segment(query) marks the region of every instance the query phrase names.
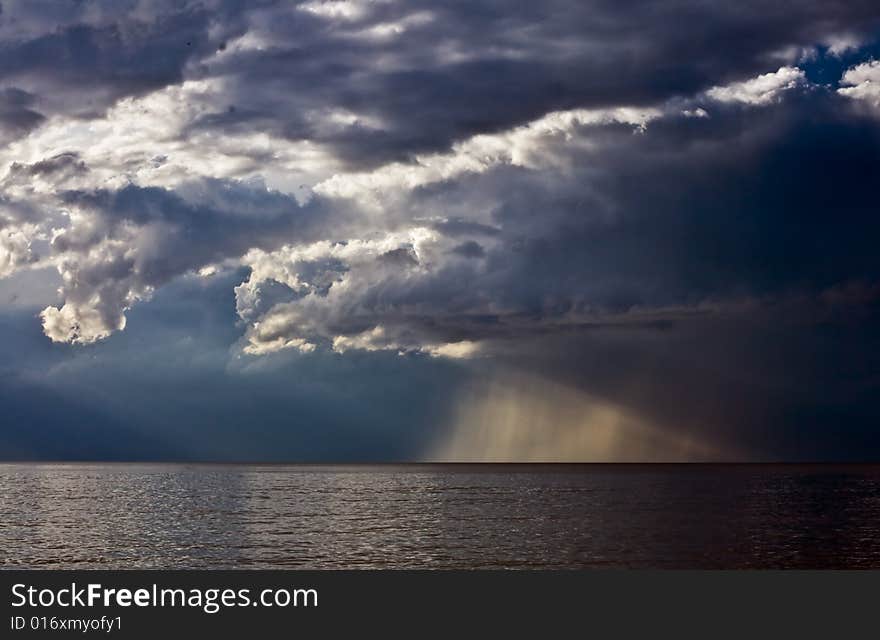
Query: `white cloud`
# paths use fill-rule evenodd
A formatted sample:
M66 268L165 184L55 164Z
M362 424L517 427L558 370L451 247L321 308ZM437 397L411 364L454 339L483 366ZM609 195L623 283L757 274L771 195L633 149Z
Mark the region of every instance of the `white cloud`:
M389 0L311 0L296 7L300 10L330 20L337 19L351 21L359 20L367 16L371 7L380 4L388 4Z
M31 238L36 230L31 224L19 227L0 228L0 278L9 276L22 266L31 264L36 260L31 245Z
M656 108L641 108L619 107L608 109L587 110L583 109L553 112L522 126L497 134L477 135L455 145L451 152L418 156L414 162L389 164L370 172L336 174L315 186L315 192L331 197L364 198L368 201L383 191L401 189L409 190L428 184L451 179L464 173L481 173L497 165L506 164L527 167L534 167L554 162L556 157L553 151L554 143L573 141L577 128L615 124L627 124L639 130L663 115L663 111Z
M371 351L389 348L394 349L398 348L396 344L389 343L387 339L385 328L380 325L378 325L372 329L352 336L344 336L342 335L334 337L332 341L332 350L338 353L344 353L348 350L353 349Z
M412 28L426 25L434 20L434 14L428 11L420 11L408 15L396 21L379 23L358 31L352 34L354 37L377 41L387 41L399 36Z
M778 101L782 93L802 85L806 82L804 71L796 67L784 66L775 72L767 73L745 81L732 83L727 85L713 87L705 92L709 97L717 101L725 103L738 103L762 106Z
M308 353L314 351L315 345L300 338L289 338L280 337L269 340L254 340L244 347L243 351L251 355L262 355L286 349L295 349L303 353ZM255 330L258 334L261 329L260 323L255 325Z
M242 318L253 322L246 333L248 353L260 353L322 341L329 342L334 350L341 353L350 349L420 350L424 346L417 337L404 338L382 324L383 318L390 318L403 312L394 301L395 296L404 295L408 286L417 286L421 279L429 278L433 270L443 264L444 239L430 229L415 227L405 231L384 233L369 239L355 239L345 242L322 241L302 246L287 246L273 252L252 250L241 261L251 267L250 277L235 289L237 311ZM273 283L283 285L295 300L276 302L267 297ZM373 298L380 290L388 293L388 304L377 307ZM431 348L442 349L443 344L432 344Z
M99 306L100 300L94 299L83 305L67 303L59 308L48 306L40 314L43 324L44 334L54 342L88 344L107 337L114 331L119 331L125 328L126 320L124 314L119 314L115 319L115 323L111 323L101 312Z
M479 352L479 343L467 340L446 343L424 344L408 344L401 342L381 324L371 329L351 336L340 335L333 338L332 343L332 351L342 354L349 350L359 350L372 351L387 350L396 351L401 355L411 352L423 353L433 357L455 359L464 359L472 357Z
M851 51L858 49L862 44L862 39L852 34L845 33L833 35L827 38L824 43L828 48L828 53L833 56L839 57Z
M472 357L478 354L480 350L480 343L469 340L441 344L439 345L430 345L423 347L426 352L435 357L442 357L456 359L463 359Z
M708 112L704 109L699 107L694 109L685 109L680 112L684 117L691 118L708 118L709 116Z
M37 193L50 194L61 186L68 188L120 188L130 183L171 188L202 177L222 179L245 179L260 177L270 188L301 196L300 184L313 184L327 177L340 163L330 152L306 140L286 140L262 131L239 132L231 130L219 136L212 130L189 130L192 122L213 112L218 103L223 103L224 87L222 79L186 81L139 97L122 99L103 116L87 121L57 115L30 135L0 149L0 165L31 164L61 154L74 154L89 168L88 172L71 176L63 186L55 176L18 187L18 191L26 189L30 195ZM378 126L374 118L339 110L310 114L317 130L356 125L362 127Z
M850 68L844 73L839 84L850 85L838 89L838 93L852 99L863 101L876 108L880 108L880 61L870 61Z
M58 271L61 276L64 301L60 308L49 306L41 313L44 332L52 341L87 344L106 338L115 331L122 331L126 325L125 312L137 301L149 299L154 289L138 270L138 243L145 244L145 237L138 238L140 230L126 225L115 237L103 239L93 244L83 237L87 244L78 250L73 250L58 261Z

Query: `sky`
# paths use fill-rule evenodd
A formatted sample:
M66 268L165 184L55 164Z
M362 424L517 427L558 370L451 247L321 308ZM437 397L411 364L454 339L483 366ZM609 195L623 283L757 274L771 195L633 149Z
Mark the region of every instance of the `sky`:
M877 178L880 167L880 7L875 0L842 2L548 2L337 0L230 2L0 0L0 460L383 461L737 461L880 460L880 225Z

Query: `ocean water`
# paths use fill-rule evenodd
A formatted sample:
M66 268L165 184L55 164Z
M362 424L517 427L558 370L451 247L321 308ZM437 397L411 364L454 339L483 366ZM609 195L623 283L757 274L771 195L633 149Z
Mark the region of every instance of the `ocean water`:
M302 466L118 464L0 464L0 568L576 568L605 567L670 568L811 568L880 567L880 466L718 465L490 465Z

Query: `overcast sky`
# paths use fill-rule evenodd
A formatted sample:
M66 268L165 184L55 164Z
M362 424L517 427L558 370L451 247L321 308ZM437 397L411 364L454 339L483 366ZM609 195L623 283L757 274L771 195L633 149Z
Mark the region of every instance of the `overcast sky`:
M880 459L880 209L880 4L865 2L545 2L342 0L294 2L0 0L0 459L383 460L735 460Z

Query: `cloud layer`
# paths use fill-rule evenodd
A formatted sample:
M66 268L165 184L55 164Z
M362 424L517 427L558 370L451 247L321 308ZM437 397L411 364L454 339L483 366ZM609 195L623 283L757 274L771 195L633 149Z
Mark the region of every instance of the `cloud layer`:
M128 1L65 4L3 1L0 23L0 277L15 283L58 272L58 296L37 310L43 333L53 343L92 346L130 329L131 312L187 277L218 283L234 275L228 312L238 331L231 358L266 358L277 352L343 359L383 352L490 367L542 370L549 388L577 389L658 423L692 426L710 414L721 430L740 428L714 411L665 412L654 392L682 395L699 367L710 368L706 385L748 376L761 391L730 391L753 421L827 388L837 407L875 385L877 372L841 347L838 368L859 370L840 388L817 374L793 389L778 390L786 363L761 364L760 344L778 330L796 358L844 327L854 336L874 326L880 265L874 241L880 228L872 177L880 166L880 67L872 57L880 25L876 2L799 2L795 8L742 3L736 10L702 3L641 3L624 12L614 3L553 2L518 8L492 2L457 4L353 0L295 3ZM662 384L645 377L633 352L672 368L691 356L656 347L659 335L678 348L714 352L712 364L684 366ZM621 340L628 347L602 370L591 364L595 354L617 352ZM679 433L668 442L703 441Z

